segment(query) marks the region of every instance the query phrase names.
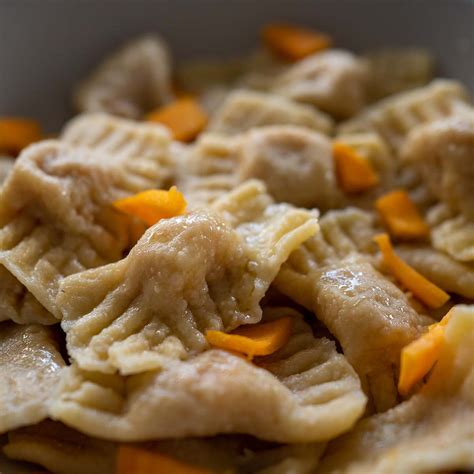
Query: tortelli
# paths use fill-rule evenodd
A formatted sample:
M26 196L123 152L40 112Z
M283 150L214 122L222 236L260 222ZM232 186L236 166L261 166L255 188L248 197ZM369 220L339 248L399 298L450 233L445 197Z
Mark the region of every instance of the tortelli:
M331 443L318 473L374 473L401 472L420 473L468 469L474 465L474 452L472 448L474 441L474 402L473 391L474 373L472 363L474 356L474 306L455 306L445 332L445 339L439 359L427 383L418 394L385 413L367 418L359 423L352 432Z
M57 139L41 140L41 126L32 119L0 116L0 449L11 459L33 463L57 474L138 474L153 473L214 474L373 474L471 471L474 467L474 340L474 111L465 87L457 81L432 77L436 69L431 52L412 47L374 50L357 54L339 48L326 33L275 22L262 29L262 47L245 57L186 62L174 68L167 44L158 36L144 36L125 44L96 68L74 91L75 106L81 113L66 123Z
M59 282L66 276L120 259L124 250L134 242L133 221L122 215L111 206L118 199L153 186L157 173L152 173L150 178L143 177L139 166L128 163L134 158L126 155L119 157L91 149L51 140L30 146L18 159L0 194L0 262L53 314L60 316L55 300ZM161 170L161 165L153 158L148 158L148 164Z
M48 407L52 400L56 386L60 379L60 371L65 364L58 350L58 346L51 329L37 325L16 325L10 322L2 322L0 328L0 434L21 426L35 424L48 416Z
M273 355L259 358L254 365L232 353L216 349L210 349L186 361L169 362L162 370L134 375L127 378L95 372L83 372L75 365L69 368L62 379L59 395L51 409L51 416L89 435L123 441L139 441L148 439L175 438L190 436L208 436L220 433L247 433L267 440L292 443L326 441L349 429L364 411L366 399L361 389L357 375L344 357L337 353L334 343L324 338L315 338L311 330L298 314L288 309L283 314L293 317L293 332L288 343ZM267 314L270 320L282 313L271 311Z
M92 73L90 77L82 82L77 89L74 98L77 109L81 112L103 112L134 119L140 119L146 111L169 101L172 97L170 56L167 46L162 39L156 36L147 36L131 41L104 62Z
M317 231L317 220L309 212L295 209L287 205L274 205L259 183L248 182L215 204L224 217L211 210L201 210L159 222L148 230L125 259L114 264L83 272L65 279L61 282L57 302L62 312L62 326L66 333L69 353L82 369L106 372L136 373L163 367L174 360L187 358L207 348L205 333L210 329L229 331L242 324L257 323L261 318L260 302L281 266L291 252Z

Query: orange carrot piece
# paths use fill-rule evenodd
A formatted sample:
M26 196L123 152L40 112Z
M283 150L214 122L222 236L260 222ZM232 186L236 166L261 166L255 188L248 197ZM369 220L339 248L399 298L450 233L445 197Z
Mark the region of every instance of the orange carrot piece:
M161 219L174 217L183 214L186 208L186 202L184 197L174 185L169 191L161 190L147 190L126 198L113 202L114 207L122 212L139 218L145 222L148 226L152 226Z
M119 448L117 460L117 474L179 474L212 474L211 471L193 466L187 464L162 454L131 446L123 445Z
M450 296L441 289L432 283L402 260L394 251L388 234L379 234L373 238L378 245L382 253L383 259L388 268L398 281L402 284L427 306L434 309L440 307L449 300Z
M354 149L343 143L336 141L333 145L333 155L338 183L343 191L349 193L357 193L369 190L379 183L378 175L372 167L369 161L359 154Z
M245 325L238 328L230 333L214 330L208 330L206 333L207 340L211 346L246 354L250 359L256 356L262 356L271 354L275 352L286 344L290 338L293 322L292 317L284 317L277 320L266 323L262 323L251 325Z
M262 31L262 38L265 45L275 54L289 61L298 61L316 52L324 50L332 46L332 40L328 35L309 29L286 24L275 23L265 26Z
M145 117L149 121L156 122L166 126L170 129L174 139L181 141L192 141L206 126L208 119L207 115L197 101L191 97L186 96L177 100L150 113Z
M0 152L4 153L17 155L24 148L32 143L41 139L42 135L39 123L33 120L24 118L0 118Z
M429 232L429 227L426 223L413 202L405 191L401 190L395 190L384 195L376 200L375 206L380 215L382 220L388 229L391 235L397 238L406 239L422 238L428 236Z
M427 375L438 359L444 340L444 333L445 327L450 317L450 312L440 322L430 326L427 332L417 339L413 341L402 349L400 361L400 374L398 388L401 395L406 396L423 377Z

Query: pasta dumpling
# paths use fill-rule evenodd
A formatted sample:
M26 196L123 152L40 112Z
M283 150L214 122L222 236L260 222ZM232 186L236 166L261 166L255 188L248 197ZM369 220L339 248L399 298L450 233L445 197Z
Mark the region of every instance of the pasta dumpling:
M339 127L339 133L349 133L374 131L380 134L396 152L400 151L410 131L417 126L450 116L454 115L460 110L467 106L467 92L461 84L455 81L445 80L435 80L426 86L400 93L382 100L367 108L350 120L342 123Z
M80 112L103 112L134 119L139 119L149 110L167 102L172 99L171 80L171 64L168 48L162 39L157 36L146 36L134 40L124 46L107 59L85 80L78 86L74 98L75 105Z
M248 210L251 214L230 222L209 211L195 211L186 215L160 221L148 230L126 258L115 264L80 273L62 281L57 301L63 316L62 326L66 332L69 352L82 369L109 372L118 370L126 374L159 368L176 359L183 359L206 348L205 331L211 329L230 331L239 325L258 322L262 316L259 303L277 272L292 250L317 231L316 219L308 212L271 204L257 208L259 197L265 202L266 197L262 188L255 185L255 195L240 196L248 191L238 189L228 198L230 205L238 202L240 214ZM226 202L219 202L219 210L230 209Z
M328 135L332 131L333 123L331 118L313 107L304 104L300 104L293 101L277 95L247 90L239 90L229 95L222 106L216 111L209 126L209 130L219 133L230 134L243 133L253 128L271 125L295 125L309 128Z
M439 359L426 384L415 396L385 413L371 417L360 422L353 431L330 444L318 472L340 474L403 472L418 473L450 471L471 469L474 464L474 400L472 387L474 376L472 361L474 357L474 306L457 306L452 311L452 315L445 332L445 340Z
M142 190L152 186L133 166L129 166L127 158L120 159L81 147L77 147L56 141L44 141L25 150L17 161L0 194L0 261L50 312L59 317L59 312L55 302L59 282L65 276L120 259L124 250L133 242L134 222L111 207L112 202L136 192L143 186Z
M339 119L346 118L353 116L366 104L369 73L367 65L364 61L347 51L339 50L329 50L312 55L290 67L276 78L272 91L299 102L311 104Z
M60 354L51 329L43 326L35 325L19 325L9 322L2 322L0 328L0 434L15 428L36 423L48 417L48 408L61 375L61 370L65 364Z
M323 322L340 343L345 354L361 378L364 388L371 396L377 410L382 411L394 405L398 399L395 380L401 349L419 335L428 321L412 308L403 292L376 269L368 256L363 256L361 252L370 253L371 237L374 232L370 215L364 215L363 211L350 210L332 211L320 219L321 231L294 252L283 266L275 282L278 289L315 313L316 317Z
M170 363L160 371L139 374L127 377L82 371L73 365L62 380L58 396L51 411L53 417L90 435L124 441L211 435L234 432L250 434L266 440L299 443L326 441L349 429L363 413L366 399L360 388L359 379L345 358L336 351L334 343L326 339L317 339L302 318L290 310L284 311L294 319L293 334L284 347L268 357L259 357L255 365L230 352L214 349L210 349L188 360ZM279 311L266 316L265 321L281 315Z

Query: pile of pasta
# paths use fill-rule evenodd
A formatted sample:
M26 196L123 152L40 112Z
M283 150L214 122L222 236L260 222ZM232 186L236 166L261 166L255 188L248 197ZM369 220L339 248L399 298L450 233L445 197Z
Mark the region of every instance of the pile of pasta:
M266 25L258 52L239 60L196 62L174 68L167 44L158 36L145 36L128 43L103 62L76 90L73 98L80 114L67 123L58 137L46 139L35 121L18 118L0 119L0 149L3 153L0 207L0 432L6 457L37 464L54 473L190 473L425 473L473 469L474 457L474 111L464 87L454 80L434 79L432 55L419 49L392 49L361 55L334 48L328 35L290 25Z

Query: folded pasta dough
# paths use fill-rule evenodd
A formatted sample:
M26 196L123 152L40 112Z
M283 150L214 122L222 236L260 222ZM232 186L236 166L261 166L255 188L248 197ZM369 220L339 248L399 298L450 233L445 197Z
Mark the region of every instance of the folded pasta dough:
M446 119L437 121L418 127L410 134L402 151L401 157L403 161L413 163L420 171L423 179L433 195L446 204L449 208L474 222L474 121L455 116Z
M80 112L103 112L139 120L147 111L168 101L172 98L171 83L171 62L168 47L159 36L144 36L127 43L98 66L96 70L85 80L80 84L75 93L74 98L75 105Z
M269 192L276 201L290 203L298 206L317 207L323 210L338 207L343 201L344 196L338 188L335 174L330 141L326 136L303 127L284 125L277 125L258 128L232 137L212 133L204 134L188 152L179 174L178 185L191 203L208 204L234 188L240 183L250 179L258 179L264 182Z
M357 113L366 103L369 72L366 62L347 51L339 50L330 50L316 53L290 67L275 79L272 91L297 101L314 105L320 109L338 118L347 118Z
M11 320L19 324L30 324L34 323L47 325L56 323L59 321L42 306L30 292L4 267L0 265L0 321Z
M176 164L176 183L180 191L184 193L190 207L199 207L209 205L218 198L238 186L239 180L236 172L238 165L237 149L240 138L228 137L212 133L204 133L199 137L194 145L184 148L173 149L172 153Z
M396 251L407 263L435 284L448 292L455 293L467 298L474 299L474 264L470 263L457 261L449 255L443 252L437 250L427 245L405 244L397 246Z
M93 113L81 115L68 122L61 136L61 140L76 146L87 147L92 149L98 153L112 156L114 161L121 163L125 172L123 186L133 192L149 188L167 187L170 183L173 165L169 150L171 142L169 131L161 125L147 122L137 122L112 116L106 114Z
M395 48L391 49L382 49L370 52L365 55L369 65L370 71L369 95L372 100L377 100L390 95L425 85L433 78L434 59L430 52L426 50L417 48Z
M382 411L394 405L398 401L395 380L401 348L418 336L428 321L411 307L405 294L394 284L375 269L369 256L372 243L371 235L375 232L371 215L362 211L350 208L343 211L331 211L320 220L320 232L306 242L294 252L283 266L275 281L277 288L300 304L313 311L339 341L346 356L361 378L364 388L371 396L377 410Z
M377 474L410 472L414 474L462 470L471 470L474 465L474 398L473 393L474 374L472 362L474 358L474 306L458 306L453 309L452 315L445 332L445 340L440 357L432 372L428 381L419 393L386 413L374 416L360 422L353 431L330 444L319 471L323 473L354 474L370 473Z
M242 324L259 322L261 315L259 303L289 253L317 231L317 221L311 213L282 205L274 205L260 184L252 182L237 189L217 206L219 211L229 211L233 219L224 219L218 214L209 210L197 210L186 215L161 221L149 229L125 259L117 263L78 274L62 281L57 301L63 316L63 328L66 332L69 353L83 369L110 372L117 370L127 374L158 368L175 359L182 359L207 348L205 333L207 329L230 330ZM239 206L235 211L231 206Z
M343 355L337 353L334 343L326 339L315 339L311 329L297 313L288 308L284 313L294 318L293 334L286 345L271 356L257 358L255 365L227 351L210 349L188 360L168 363L163 370L134 375L127 377L82 371L73 364L62 379L58 395L51 410L53 417L89 435L123 441L214 435L220 433L238 433L249 434L271 441L298 443L326 441L349 429L363 413L366 399L360 387L359 379ZM280 311L267 316L265 320L282 315Z
M399 151L403 145L407 136L411 130L420 125L453 115L466 106L467 92L461 84L455 81L447 80L434 80L429 85L400 93L382 100L367 108L352 119L342 123L339 128L340 133L349 133L373 131L379 133L395 151Z
M312 474L325 447L324 443L288 445L274 445L241 435L209 437L207 438L191 438L150 442L134 445L138 448L183 462L193 467L207 469L211 472L220 473L232 472L244 474L274 474L291 472L293 474ZM117 443L89 437L58 422L47 420L37 425L21 428L8 434L8 441L3 450L9 458L38 464L55 473L62 474L115 474L118 449Z
M12 429L22 426L36 423L47 417L48 407L60 378L60 371L65 364L59 352L50 328L37 325L19 325L9 322L2 322L0 326L0 434Z
M59 317L55 302L59 282L63 277L119 259L132 240L133 221L112 208L111 203L137 191L137 176L124 164L127 160L97 153L87 148L78 147L52 140L33 145L22 153L0 193L0 262L52 313ZM143 184L145 188L151 185L144 179Z
M37 464L56 474L115 474L116 447L114 443L89 437L69 428L63 424L49 420L45 420L36 425L21 428L8 434L8 442L3 449L4 453L10 458Z
M333 121L329 116L306 104L300 104L284 97L272 94L247 90L237 90L229 95L221 107L215 112L208 129L214 132L226 134L236 134L245 132L253 128L271 125L293 125L305 127L327 134L331 133L333 126Z

